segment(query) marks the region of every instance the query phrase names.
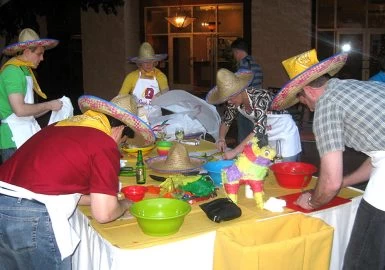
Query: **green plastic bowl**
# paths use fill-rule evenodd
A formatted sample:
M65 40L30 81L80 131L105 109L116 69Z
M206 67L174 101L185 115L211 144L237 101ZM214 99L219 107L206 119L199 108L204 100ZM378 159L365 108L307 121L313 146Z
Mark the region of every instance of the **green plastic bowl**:
M131 214L136 217L139 226L145 234L152 236L165 236L173 234L179 231L180 228L184 221L185 216L191 211L191 206L187 203L181 200L166 198L156 198L152 199L147 199L133 204L130 208Z

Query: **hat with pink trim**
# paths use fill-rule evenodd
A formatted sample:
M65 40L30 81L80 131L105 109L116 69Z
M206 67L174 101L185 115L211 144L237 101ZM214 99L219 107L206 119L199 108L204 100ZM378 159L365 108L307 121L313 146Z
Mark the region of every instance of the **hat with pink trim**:
M80 110L84 113L85 111L90 110L102 113L110 116L120 121L125 124L133 130L135 134L133 139L129 139L129 144L133 144L138 147L147 146L155 143L155 135L150 126L148 125L142 120L137 116L137 105L134 99L131 95L121 95L114 97L111 101L107 101L103 99L90 95L84 95L78 98L78 102Z
M51 49L57 46L59 42L58 40L45 38L46 39L41 39L35 31L29 28L26 28L21 31L19 35L18 42L13 44L9 45L3 49L2 53L6 55L12 56L18 53L18 52L23 51L28 48L39 47L44 47L46 50Z
M290 79L281 89L274 98L270 106L270 110L282 110L292 106L299 102L297 95L306 85L325 74L328 74L333 77L343 67L347 60L348 54L346 53L340 53L330 57L320 62L318 60L316 50L312 49L299 55L295 56L283 61L282 63L288 74Z

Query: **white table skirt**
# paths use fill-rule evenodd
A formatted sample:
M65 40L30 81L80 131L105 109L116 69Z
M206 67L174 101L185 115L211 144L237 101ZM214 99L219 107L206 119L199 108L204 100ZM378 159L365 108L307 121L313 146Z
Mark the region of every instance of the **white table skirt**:
M73 269L85 270L86 269L117 270L122 269L166 269L171 270L190 269L211 270L213 266L214 242L216 233L214 231L182 240L152 247L139 249L121 249L112 245L101 237L89 224L88 218L78 209L72 219L75 229L79 234L81 241L73 257ZM342 268L343 258L349 239L358 206L361 200L362 195L353 199L350 203L327 209L310 213L309 215L320 218L333 227L334 227L334 235L330 270L338 270Z

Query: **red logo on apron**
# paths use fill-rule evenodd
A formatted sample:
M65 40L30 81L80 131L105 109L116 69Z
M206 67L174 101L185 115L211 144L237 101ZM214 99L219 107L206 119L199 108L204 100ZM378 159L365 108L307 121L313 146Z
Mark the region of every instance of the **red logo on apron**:
M152 88L146 88L144 95L145 98L148 99L152 99L154 95L154 89Z

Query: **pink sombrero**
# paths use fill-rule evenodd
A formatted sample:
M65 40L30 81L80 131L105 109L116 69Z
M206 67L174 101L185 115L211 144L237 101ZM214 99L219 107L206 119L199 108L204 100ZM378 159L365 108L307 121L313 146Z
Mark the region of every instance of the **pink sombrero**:
M169 151L167 156L159 156L151 158L146 161L148 167L155 171L162 173L180 173L193 171L198 170L205 163L204 159L194 157L190 157L188 152L186 148L183 144L179 143L175 143Z
M247 87L248 87L254 75L250 70L241 70L235 73L223 68L220 68L217 73L217 85L210 90L206 97L206 101L210 104L220 104L225 102L233 96L238 94L242 91Z
M283 65L289 75L290 81L284 85L274 98L270 106L270 110L282 110L292 106L300 101L298 100L296 95L301 91L303 87L307 85L314 80L327 73L331 76L333 76L343 67L347 60L348 54L346 53L340 53L330 57L318 63L318 61L315 49L314 49L288 59L282 62Z
M59 42L58 40L45 38L46 39L40 39L36 32L30 28L26 28L21 31L19 35L18 42L13 44L9 45L3 49L2 53L6 55L12 56L28 48L39 47L44 47L46 50L51 49L57 46Z
M154 144L155 140L155 135L150 126L148 125L137 116L137 107L136 103L134 99L131 95L121 95L113 98L110 102L100 98L90 95L84 95L78 98L78 102L80 110L84 113L85 111L90 110L102 113L113 117L119 120L125 124L133 130L135 134L133 139L129 139L128 142L133 144L139 147L146 146Z
M167 58L167 54L155 54L153 48L150 43L146 42L142 43L139 49L139 54L138 56L129 58L129 61L136 63L151 62L155 62L163 60L166 58Z

